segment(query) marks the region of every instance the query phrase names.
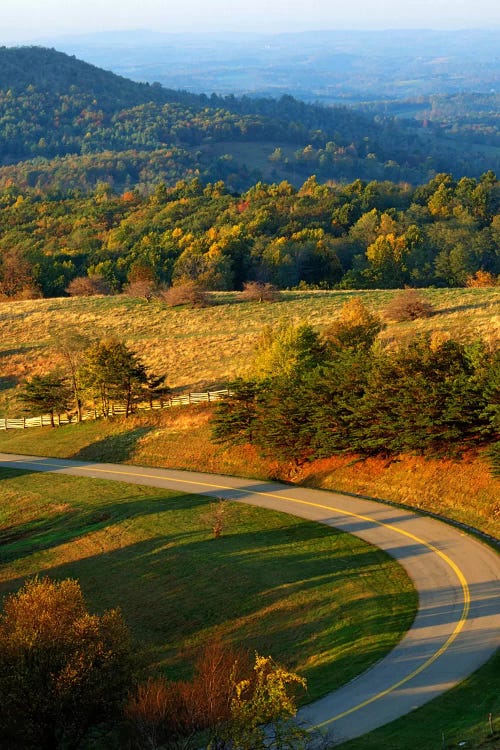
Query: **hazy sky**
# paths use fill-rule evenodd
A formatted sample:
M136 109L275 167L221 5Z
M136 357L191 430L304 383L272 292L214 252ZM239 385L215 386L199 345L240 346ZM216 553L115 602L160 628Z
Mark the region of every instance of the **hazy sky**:
M496 0L347 0L258 0L0 0L1 17L0 26L0 43L9 44L64 34L123 29L146 29L160 31L257 31L270 32L346 28L358 29L369 28L426 28L445 29L468 28L500 28L500 2Z

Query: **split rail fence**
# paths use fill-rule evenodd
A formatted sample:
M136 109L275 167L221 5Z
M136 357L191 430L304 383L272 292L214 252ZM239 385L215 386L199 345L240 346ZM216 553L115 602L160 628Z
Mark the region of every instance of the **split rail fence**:
M154 400L149 404L140 404L135 406L134 412L143 411L157 410L186 405L215 402L230 394L226 388L222 390L173 396L160 400ZM51 415L46 414L34 417L8 418L0 418L0 430L17 429L22 429L34 427L52 426ZM55 426L77 423L76 416L62 415L54 415L53 419ZM97 409L85 411L81 419L86 421L99 419L105 415ZM108 416L118 416L126 414L126 407L119 404L111 404Z

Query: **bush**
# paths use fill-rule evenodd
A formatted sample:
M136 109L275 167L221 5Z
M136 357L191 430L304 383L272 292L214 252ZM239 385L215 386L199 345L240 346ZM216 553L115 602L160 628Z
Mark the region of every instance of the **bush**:
M240 294L240 299L243 301L260 301L258 302L268 301L273 302L279 300L281 296L279 290L273 284L258 282L246 282L243 286L243 290Z
M57 748L78 747L89 728L108 719L118 712L131 683L131 649L128 631L119 612L115 610L105 612L102 616L89 615L78 582L70 579L57 582L46 579L28 581L20 591L6 598L0 622L0 745L3 750L53 750Z
M103 276L97 274L92 276L75 277L68 285L65 291L71 296L87 296L106 295L110 294L110 288L108 283Z
M163 301L170 307L185 305L190 305L194 307L204 307L210 304L208 294L204 289L194 282L185 282L185 283L174 285L163 291L160 296Z
M360 298L355 297L343 304L338 316L330 326L325 329L324 336L333 349L341 350L345 349L356 350L369 350L379 333L386 327L377 315L369 311Z
M308 736L306 732L290 721L296 714L295 690L305 688L305 680L274 663L271 658L256 655L253 668L246 653L224 645L219 641L212 641L206 647L196 665L192 682L169 682L162 678L150 680L138 688L127 704L125 713L137 747L187 747L198 731L207 730L211 747L262 750L280 744L283 748L306 747ZM192 746L198 747L200 743L195 741Z
M407 289L396 295L391 301L386 310L387 317L398 322L410 321L420 318L426 318L434 315L434 308L421 293L414 289Z
M467 277L466 282L466 286L470 288L483 288L494 287L498 285L497 279L492 273L482 270L478 270L475 274Z
M157 288L155 283L146 279L141 280L136 280L129 283L123 288L123 293L128 296L137 298L141 297L149 301L154 297L158 295Z

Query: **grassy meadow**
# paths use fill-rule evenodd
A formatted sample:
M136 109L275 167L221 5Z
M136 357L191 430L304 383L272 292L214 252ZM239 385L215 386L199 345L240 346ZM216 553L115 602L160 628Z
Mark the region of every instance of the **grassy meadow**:
M385 308L396 292L391 290L371 291L324 291L284 292L282 301L274 303L238 302L236 293L212 293L213 305L202 309L168 308L161 303L123 296L49 299L30 301L0 302L0 416L13 415L16 407L12 398L15 386L31 375L45 373L60 364L54 349L54 337L69 329L94 338L118 337L139 353L154 372L167 373L168 386L183 392L225 386L229 380L247 371L258 338L264 326L281 320L306 321L321 330L331 322L344 303L354 296L359 296L369 308L383 316ZM462 339L500 339L500 295L496 289L432 289L424 292L435 309L435 316L408 323L396 323L389 320L381 338L385 341L403 340L422 332L436 332Z
M223 537L214 540L210 524L211 500L197 496L100 480L5 470L0 470L0 596L19 588L27 576L78 577L91 612L119 606L137 642L137 650L149 673L157 668L178 679L189 677L192 664L207 640L217 637L265 655L269 654L308 678L308 701L353 678L391 648L411 624L417 603L414 587L403 569L386 554L349 535L284 514L231 502Z

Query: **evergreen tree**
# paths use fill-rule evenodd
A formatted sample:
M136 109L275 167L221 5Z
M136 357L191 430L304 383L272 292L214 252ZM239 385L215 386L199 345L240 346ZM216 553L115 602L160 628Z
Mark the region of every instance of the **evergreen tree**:
M55 372L44 375L35 375L29 380L25 384L18 397L29 412L36 411L42 414L50 414L51 426L54 426L54 414L68 411L72 398L72 391L66 379Z

